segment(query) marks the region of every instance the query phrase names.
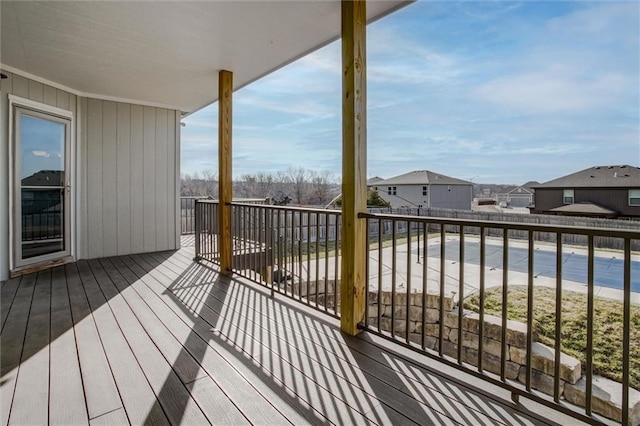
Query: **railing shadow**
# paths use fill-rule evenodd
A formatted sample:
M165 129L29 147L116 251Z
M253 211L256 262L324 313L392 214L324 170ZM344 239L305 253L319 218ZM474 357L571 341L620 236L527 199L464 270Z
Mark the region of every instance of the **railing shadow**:
M491 417L484 413L483 395L450 383L441 377L433 376L385 350L363 339L343 336L335 322L309 310L278 299L272 299L263 288L219 276L216 269L193 263L185 266L186 258L163 259L157 255L133 256L135 263L158 283L171 277L171 283L162 294L170 301L175 313L193 322L193 326L173 367L187 359L195 359L200 366L207 371L206 358L212 351L225 362L231 374L242 374L249 384L276 411L285 417L293 416L310 423L326 423L351 424L367 422L382 424L437 423L456 421L469 424L487 423L487 419L514 424L531 424L530 417L520 414L509 414L509 410L498 404L491 409ZM185 269L179 274L166 267L165 262L172 263L173 270L180 266ZM160 393L172 393L171 386L167 384ZM222 379L212 375L214 382ZM462 399L470 402L454 402Z

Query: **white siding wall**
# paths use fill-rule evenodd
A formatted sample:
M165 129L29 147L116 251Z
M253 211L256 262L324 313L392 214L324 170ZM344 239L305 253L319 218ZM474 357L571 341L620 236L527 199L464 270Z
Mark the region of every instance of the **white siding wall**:
M82 256L89 258L165 250L177 248L179 229L176 222L176 191L179 172L177 164L178 134L176 130L179 111L92 99L88 99L83 111L86 122L86 155L84 159L86 166L86 191L87 219L86 223L87 251Z
M377 186L379 195L385 200L390 202L392 207L397 208L403 207L412 208L416 208L420 205L424 208L428 208L428 197L422 195L422 185L396 185L396 196L388 194L389 186Z
M471 210L472 200L473 200L472 185L433 185L431 193L431 207L438 208L462 210Z
M10 94L74 112L75 128L76 254L79 259L172 249L179 247L179 227L177 223L179 164L179 111L78 97L65 91L5 71L9 78L1 80L0 108L0 279L7 279L9 271L9 146L8 95Z
M424 208L430 207L435 208L470 210L473 198L471 185L435 185L427 186L428 190L428 195L423 197L423 185L396 185L396 195L388 195L389 186L377 186L379 195L387 201L391 202L392 207L397 208L405 207L410 208L416 208L420 206Z

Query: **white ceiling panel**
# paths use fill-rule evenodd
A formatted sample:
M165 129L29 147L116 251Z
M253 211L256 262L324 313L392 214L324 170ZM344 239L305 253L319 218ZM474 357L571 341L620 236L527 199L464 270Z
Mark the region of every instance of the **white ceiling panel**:
M234 88L242 87L337 38L340 32L340 1L231 1L111 2L107 1L67 2L4 1L0 2L1 24L0 64L4 65L89 95L108 98L126 99L149 104L169 106L189 113L217 100L217 72L223 68L234 72ZM370 1L367 5L369 19L375 19L407 4L407 0Z

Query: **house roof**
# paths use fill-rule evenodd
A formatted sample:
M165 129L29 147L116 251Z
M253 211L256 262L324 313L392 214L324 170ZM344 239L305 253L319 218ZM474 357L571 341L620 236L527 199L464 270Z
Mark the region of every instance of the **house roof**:
M515 186L511 188L506 192L509 194L520 193L531 194L535 191L530 187L535 184L538 184L538 182L531 181L519 186Z
M576 215L586 215L591 216L595 215L604 216L617 216L618 212L614 210L604 207L592 202L582 202L580 203L570 204L551 209L550 211L553 212Z
M383 178L376 176L374 177L372 177L367 180L367 185L370 186L375 185L379 182L384 180Z
M628 165L621 165L619 166L596 166L537 185L533 185L533 189L554 188L640 188L640 168Z
M94 1L86 2L64 1L0 1L1 26L0 68L80 95L167 107L191 113L218 99L218 70L225 69L234 72L234 89L240 88L339 38L341 26L341 3L337 1L177 1L157 2L135 1ZM382 0L367 2L367 14L370 22L408 4L412 0Z
M447 176L427 170L419 170L410 172L377 182L375 184L379 186L390 185L429 185L427 184L436 185L473 185L473 183L471 182Z

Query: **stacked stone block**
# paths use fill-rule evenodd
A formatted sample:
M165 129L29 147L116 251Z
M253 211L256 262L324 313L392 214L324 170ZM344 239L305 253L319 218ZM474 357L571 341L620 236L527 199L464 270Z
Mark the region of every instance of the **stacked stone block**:
M368 319L369 326L388 332L392 331L392 312L394 334L401 338L408 334L409 341L422 346L423 332L425 349L438 350L442 332L442 350L445 355L458 358L459 311L454 294L445 295L442 301L444 322L440 325L440 312L441 302L439 293L410 293L396 293L394 299L391 291L369 292ZM526 384L527 326L522 322L507 320L505 374L507 379ZM531 388L550 395L554 394L555 350L538 342L534 334L531 358ZM575 358L563 353L560 357L560 395L573 404L585 407L585 380L582 376L581 363ZM484 370L497 374L501 373L502 331L502 318L484 314L482 366ZM616 421L621 421L621 384L605 378L594 376L593 387L593 411ZM474 312L464 311L462 321L462 362L478 366L478 352L480 336L480 315ZM636 426L640 424L640 392L631 389L630 405L631 409L630 424ZM407 297L409 297L409 310L407 319Z

